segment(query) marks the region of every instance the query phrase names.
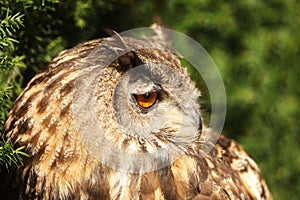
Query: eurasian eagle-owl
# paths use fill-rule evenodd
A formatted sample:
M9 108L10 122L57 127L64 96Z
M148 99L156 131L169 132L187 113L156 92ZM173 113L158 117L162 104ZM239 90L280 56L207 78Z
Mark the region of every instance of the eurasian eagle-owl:
M136 39L128 37L108 37L87 42L60 53L46 69L31 80L16 101L10 112L4 127L4 136L11 139L16 145L25 145L30 156L19 170L23 187L20 193L20 199L272 199L269 191L256 164L241 148L237 143L210 131L203 122L198 101L199 92L180 63L179 56L171 51L162 50L161 46L170 45L153 37ZM208 153L205 148L211 149ZM203 142L204 135L207 140Z

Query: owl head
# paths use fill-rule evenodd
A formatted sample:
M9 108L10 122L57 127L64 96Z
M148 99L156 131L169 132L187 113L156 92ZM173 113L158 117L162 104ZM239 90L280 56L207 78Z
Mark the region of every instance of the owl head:
M135 39L116 35L102 41L99 45L93 49L87 57L78 64L79 73L76 79L73 97L73 119L80 137L90 151L103 163L111 167L132 172L149 171L156 170L168 165L181 154L187 151L199 138L201 132L202 124L198 100L200 93L196 88L185 69L181 65L177 55L161 43L152 41L148 39ZM101 58L102 54L107 56L105 62Z

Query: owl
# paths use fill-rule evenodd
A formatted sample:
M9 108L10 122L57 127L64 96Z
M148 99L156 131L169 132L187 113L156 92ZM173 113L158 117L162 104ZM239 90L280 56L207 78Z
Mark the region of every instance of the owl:
M19 199L43 199L48 200L63 199L107 199L111 200L122 199L219 199L268 200L272 197L257 165L236 142L216 133L205 124L198 100L200 93L180 61L180 55L163 47L171 44L156 36L145 36L138 38L114 35L116 37L107 37L86 42L59 54L44 71L36 75L18 97L9 114L4 127L3 135L17 146L25 146L30 157L24 159L24 165L19 168L17 175L21 186Z

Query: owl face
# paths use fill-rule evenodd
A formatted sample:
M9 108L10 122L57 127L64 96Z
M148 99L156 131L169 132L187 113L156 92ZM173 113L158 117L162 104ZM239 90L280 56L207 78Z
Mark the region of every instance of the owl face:
M192 94L186 91L191 91L192 87L186 81L186 77L181 74L170 66L160 65L152 63L148 63L131 69L121 77L114 92L113 102L115 111L116 118L119 124L121 129L126 131L126 134L136 136L142 138L151 138L154 134L159 134L163 135L164 130L172 130L172 134L177 135L193 134L197 133L200 117L199 110L198 110L196 93Z
M188 149L190 144L200 136L201 119L198 101L199 93L174 54L158 48L144 49L138 45L142 41L124 38L125 43L129 45L129 51L124 48L114 40L107 40L112 44L106 45L104 40L98 48L91 53L93 59L99 55L106 54L102 51L108 51L108 47L113 48L112 52L120 51L110 63L100 63L96 60L87 60L88 65L79 63L80 71L75 89L73 106L74 120L79 136L89 150L96 158L110 167L133 172L137 171L153 171L168 165ZM135 61L128 55L128 51L136 56ZM87 97L86 93L93 95Z

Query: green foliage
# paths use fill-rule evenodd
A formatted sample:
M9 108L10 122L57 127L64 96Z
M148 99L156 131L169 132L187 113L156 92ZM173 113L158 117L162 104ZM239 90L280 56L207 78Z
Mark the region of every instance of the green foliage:
M0 15L1 19L0 34L0 118L1 128L12 101L34 74L46 67L48 62L62 50L71 47L80 42L104 36L102 29L108 27L120 32L132 28L150 26L152 19L160 19L171 28L187 34L198 41L209 53L219 68L224 80L227 93L228 110L224 133L230 137L236 138L257 162L262 170L275 199L300 199L300 133L298 122L300 117L300 90L298 89L300 73L300 54L299 50L300 38L300 4L296 1L261 1L257 0L235 1L159 0L150 1L126 0L112 0L108 1L100 0L66 0L62 1L54 0L0 0ZM203 87L202 81L198 86Z
M12 97L14 87L18 84L14 80L19 68L23 67L24 65L22 62L25 56L17 56L15 53L15 45L19 42L14 38L14 34L23 26L23 17L25 16L19 13L13 14L12 13L9 8L1 7L5 3L0 1L1 8L0 13L1 18L0 27L0 92L0 122L1 130L8 111L12 103L11 97ZM12 143L8 141L0 140L0 171L4 167L8 170L13 165L17 165L21 163L22 147L14 150Z
M22 17L24 16L19 13L14 14L16 15L11 16L8 7L5 18L0 22L0 30L1 34L0 43L0 48L2 49L7 48L14 49L14 44L17 43L19 42L11 37L20 27L21 26L23 26Z
M25 147L23 146L15 149L13 145L10 140L6 141L0 141L0 173L2 168L6 168L8 171L13 166L17 166L21 164L22 164L22 156L28 157L28 154L24 153L23 151Z
M17 56L15 53L15 46L18 42L13 36L22 25L23 27L23 22L22 20L23 16L19 13L12 15L10 9L7 7L5 11L3 7L0 11L0 15L2 19L0 23L0 73L1 71L0 78L0 97L1 103L0 102L1 113L0 122L1 128L4 121L5 115L7 111L11 104L10 98L12 94L12 90L11 90L15 83L13 83L16 73L17 69L23 67L22 58L23 60L24 56Z

